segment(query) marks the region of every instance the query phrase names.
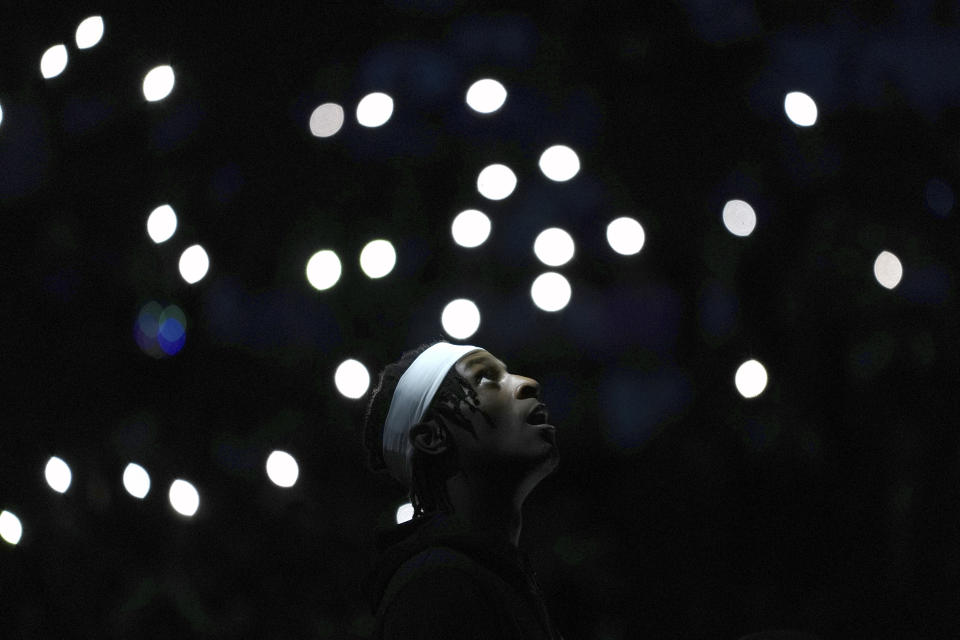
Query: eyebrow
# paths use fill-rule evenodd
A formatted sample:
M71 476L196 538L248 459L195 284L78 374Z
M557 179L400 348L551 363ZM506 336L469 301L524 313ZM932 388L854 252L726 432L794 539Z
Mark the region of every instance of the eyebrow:
M478 363L482 363L486 361L493 361L500 365L504 370L508 370L507 365L501 361L494 359L491 355L481 354L468 359L465 364L465 368L471 368Z

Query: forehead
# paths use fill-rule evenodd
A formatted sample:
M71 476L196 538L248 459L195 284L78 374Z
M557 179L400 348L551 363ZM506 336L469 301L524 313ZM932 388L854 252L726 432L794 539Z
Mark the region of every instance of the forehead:
M508 369L506 365L486 350L480 350L468 354L462 357L456 364L456 369L461 372L470 370L472 367L494 364L498 365L504 369Z

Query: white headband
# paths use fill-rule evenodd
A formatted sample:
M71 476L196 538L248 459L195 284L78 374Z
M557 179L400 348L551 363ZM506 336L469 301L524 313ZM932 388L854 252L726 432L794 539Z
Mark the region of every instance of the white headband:
M407 487L411 487L413 446L409 437L409 428L420 422L430 405L437 390L450 368L465 355L483 348L469 345L457 345L439 341L419 355L401 377L394 392L383 430L383 456L391 475Z

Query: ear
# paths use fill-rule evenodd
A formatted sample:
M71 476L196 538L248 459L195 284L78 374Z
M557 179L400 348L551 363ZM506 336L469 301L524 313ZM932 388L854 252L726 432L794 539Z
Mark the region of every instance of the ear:
M410 428L409 437L411 442L415 448L429 455L440 455L446 452L452 447L446 429L435 419L428 419L430 420L420 422L414 425Z

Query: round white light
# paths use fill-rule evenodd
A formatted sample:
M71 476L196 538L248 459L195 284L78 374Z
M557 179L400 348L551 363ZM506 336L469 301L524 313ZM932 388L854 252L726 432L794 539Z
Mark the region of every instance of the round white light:
M562 145L556 145L550 147L543 152L539 160L539 166L544 175L551 180L560 182L570 180L580 171L580 161L575 151L569 147Z
M342 270L341 262L335 252L331 250L322 250L315 253L308 261L306 268L306 276L310 284L317 290L325 290L334 286L341 276Z
M175 78L173 69L168 65L162 65L154 68L147 73L144 78L142 88L146 100L152 102L161 100L170 94L175 84Z
M456 299L447 304L442 312L441 323L447 334L456 339L465 339L473 335L480 326L480 313L476 304L467 299Z
M294 457L285 451L275 450L268 457L266 463L266 471L269 478L275 485L285 488L292 487L297 481L299 474L299 467Z
M751 359L741 364L737 370L735 376L735 386L744 398L753 398L761 394L764 390L767 384L768 378L766 370L762 364L755 360Z
M104 24L101 16L92 16L85 19L78 25L75 36L76 42L78 49L87 49L96 45L102 38L104 31Z
M175 479L170 487L168 497L171 505L173 509L182 515L187 516L193 516L199 508L199 495L195 487L190 483L181 479Z
M785 96L784 103L784 109L788 118L795 124L804 127L811 126L816 123L818 112L817 107L813 99L805 93L799 92L790 92Z
M177 227L177 217L172 207L168 204L164 204L154 209L149 216L147 222L147 231L149 236L155 243L159 244L164 242L172 237Z
M47 462L44 473L46 481L51 488L59 493L65 493L71 484L72 478L72 473L66 462L59 457L53 456Z
M360 262L361 268L367 276L373 279L384 277L391 272L395 265L396 261L396 252L392 244L388 240L379 239L369 242L362 250L360 256Z
M0 514L0 538L12 545L18 544L22 535L22 526L18 517L9 511L3 510Z
M399 524L409 521L413 518L414 512L414 506L410 503L406 503L397 508L396 514L396 523Z
M722 219L725 226L731 233L737 236L744 237L749 236L755 228L756 222L756 215L754 210L751 205L742 200L735 199L727 202L724 206L722 213Z
M344 110L339 104L333 103L326 103L317 107L310 116L309 125L311 133L317 137L329 137L337 133L341 128L344 122Z
M536 306L544 311L553 312L563 309L568 304L571 297L571 287L567 279L561 274L554 272L547 272L537 277L533 283L530 290L531 296Z
M468 248L474 248L484 243L490 235L491 225L489 217L477 210L469 209L463 211L456 216L451 225L451 233L455 242L459 245Z
M635 219L624 216L613 220L607 225L606 236L608 243L615 252L622 255L634 255L641 250L645 242L645 233L641 224Z
M486 167L479 173L477 181L477 188L480 194L489 199L494 200L501 200L509 196L514 190L517 184L517 178L513 171L505 165L501 164L493 164Z
M126 467L123 473L122 479L124 487L129 494L135 498L142 499L149 493L151 483L149 474L143 467L135 463L131 462Z
M179 261L179 270L182 277L188 284L193 284L201 280L207 273L209 269L209 258L206 252L199 244L188 247L182 254Z
M352 399L358 399L364 395L369 388L370 376L366 367L361 363L354 359L347 359L337 367L334 378L335 385L339 392L346 397Z
M902 279L903 273L903 269L902 264L898 257L889 251L883 251L877 257L874 264L874 275L879 284L888 289L892 289L896 287Z
M61 44L57 44L47 49L41 58L40 67L42 76L46 79L55 77L62 73L67 64L68 58L68 54L65 45Z
M506 89L501 83L494 79L486 78L474 82L469 88L466 95L466 103L475 111L486 114L497 111L505 102L507 95Z
M0 106L0 123L2 123L3 117L3 113L2 106Z
M549 266L560 266L570 261L575 251L573 239L567 232L559 228L548 228L540 233L535 240L534 247L534 253L543 263Z
M356 117L358 122L363 126L372 128L381 126L389 120L393 112L393 100L389 95L379 92L375 92L367 95L359 101L356 111Z

